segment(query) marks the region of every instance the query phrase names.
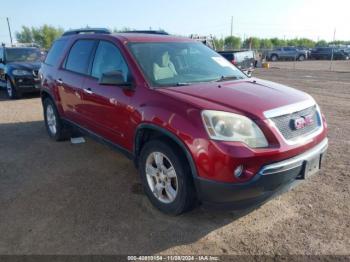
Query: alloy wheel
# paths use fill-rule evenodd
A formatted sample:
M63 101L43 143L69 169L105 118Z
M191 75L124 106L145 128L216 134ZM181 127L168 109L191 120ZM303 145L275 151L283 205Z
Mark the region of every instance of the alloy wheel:
M178 180L177 175L175 169L173 165L166 155L160 152L153 152L147 157L145 170L148 184L150 189L154 195L160 202L168 204L174 201L178 193Z
M50 104L48 104L46 110L46 114L47 124L52 135L55 135L57 131L57 125L56 116L52 105Z

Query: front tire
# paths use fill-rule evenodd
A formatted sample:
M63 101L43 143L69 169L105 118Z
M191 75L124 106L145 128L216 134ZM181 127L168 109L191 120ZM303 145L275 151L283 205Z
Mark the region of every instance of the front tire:
M179 156L183 155L178 150L174 150L175 146L169 146L173 144L167 141L159 140L153 140L145 144L140 154L139 171L140 175L145 192L152 204L161 211L168 214L178 215L193 208L195 205L196 200L195 193L191 172L185 160Z
M305 60L305 56L304 55L300 55L298 58L298 61L304 61Z
M43 103L44 109L44 119L46 128L48 133L50 137L51 138L56 141L62 141L67 139L68 137L68 133L64 126L54 103L50 98L46 98Z
M19 95L17 90L10 79L8 78L7 77L6 84L6 92L9 99L15 99L19 98Z

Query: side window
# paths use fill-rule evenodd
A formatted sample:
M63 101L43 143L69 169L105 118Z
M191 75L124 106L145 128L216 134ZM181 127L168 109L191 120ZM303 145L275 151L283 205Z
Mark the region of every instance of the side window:
M0 58L2 61L4 57L3 56L3 48L0 48Z
M100 41L95 56L92 68L92 72L91 74L93 77L100 78L103 73L114 71L119 71L123 74L125 82L127 80L129 71L127 65L118 48L113 44L109 42L104 41Z
M77 40L79 41L75 42L71 49L67 58L66 59L65 69L75 72L83 74L87 74L90 60L91 54L94 48L95 42L95 40Z
M54 42L47 55L44 63L50 65L56 65L61 57L66 46L67 42L67 40L65 40L61 39L63 40L58 40Z

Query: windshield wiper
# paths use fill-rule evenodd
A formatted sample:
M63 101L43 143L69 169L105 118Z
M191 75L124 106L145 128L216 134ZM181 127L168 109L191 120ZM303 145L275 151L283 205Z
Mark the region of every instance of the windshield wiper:
M220 82L232 80L243 79L242 77L238 77L233 75L231 76L221 76L220 79L216 80L216 82Z

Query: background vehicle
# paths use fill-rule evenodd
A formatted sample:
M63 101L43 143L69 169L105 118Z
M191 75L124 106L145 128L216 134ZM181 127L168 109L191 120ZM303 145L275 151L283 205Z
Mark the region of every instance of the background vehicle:
M254 51L248 50L246 51L218 51L218 53L224 57L229 61L240 69L245 73L249 76L253 71L255 67L256 62L255 55Z
M145 193L154 206L166 213L179 214L192 208L199 202L242 209L264 202L275 193L298 179L302 179L319 171L322 158L328 145L326 124L318 106L310 96L300 91L271 82L249 78L228 61L208 47L191 39L165 35L139 34L111 34L107 31L89 29L89 34L82 30L71 31L53 44L40 71L42 78L41 94L46 128L50 137L57 141L66 139L73 127L121 152L134 161L138 169Z
M333 59L336 60L348 60L349 58L349 53L346 52L337 48L327 47L320 47L312 50L310 55L312 59L320 60L321 59L330 60L332 57L332 51L333 53Z
M302 61L308 58L308 51L306 50L300 50L294 47L280 47L268 52L267 55L267 59L271 61L284 60L295 60Z
M0 49L0 80L6 87L8 97L12 99L19 98L23 93L30 92L40 92L40 80L38 74L41 62L42 55L40 49L36 48L26 47L8 47L2 46Z

